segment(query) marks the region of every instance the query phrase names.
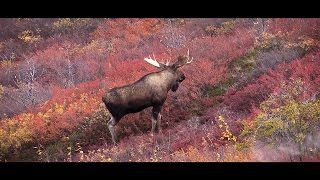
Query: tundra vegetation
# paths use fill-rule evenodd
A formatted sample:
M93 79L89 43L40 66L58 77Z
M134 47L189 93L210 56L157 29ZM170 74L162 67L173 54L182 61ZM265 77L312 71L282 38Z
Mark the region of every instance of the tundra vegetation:
M258 18L247 19L231 18L152 18L138 19L134 18L98 19L74 18L1 18L0 26L0 161L20 161L117 162L200 162L261 161L320 161L320 53L319 49L320 27L320 19ZM136 82L145 82L150 75L170 69L178 72L161 102L143 107L121 115L121 121L111 127L117 136L117 145L114 144L110 130L110 119L116 115L108 107L107 97L121 87L129 87ZM138 94L153 98L157 96L148 91L167 79L160 76L146 88L141 88ZM180 60L188 51L193 59L187 66L179 67L192 60L184 61ZM134 93L126 96L132 100L137 97ZM156 129L163 129L155 134L151 132Z

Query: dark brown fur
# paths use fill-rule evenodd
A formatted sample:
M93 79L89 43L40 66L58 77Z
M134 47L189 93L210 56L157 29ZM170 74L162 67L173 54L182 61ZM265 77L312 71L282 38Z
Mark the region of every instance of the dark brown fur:
M121 87L117 87L110 90L102 97L102 99L112 116L109 122L108 121L108 126L112 136L113 142L116 143L116 136L114 130L114 126L119 122L121 118L127 114L131 113L135 113L141 111L146 108L153 107L152 126L152 133L155 129L155 127L157 124L160 131L160 121L161 117L160 113L162 106L166 100L167 96L169 90L176 91L178 88L180 83L185 79L185 75L180 71L177 68L182 66L184 62L185 64L183 57L179 57L177 62L170 66L166 66L162 64L162 70L158 72L154 72L146 75L137 81L129 85Z

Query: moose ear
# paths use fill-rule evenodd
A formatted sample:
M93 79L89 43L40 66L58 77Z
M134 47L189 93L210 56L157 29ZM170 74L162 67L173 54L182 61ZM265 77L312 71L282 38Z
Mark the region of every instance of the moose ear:
M178 60L172 65L172 68L176 69L183 66L188 63L188 57L184 56L180 56L176 59Z
M178 56L177 60L171 67L174 69L176 69L183 66L187 64L190 64L193 60L193 58L190 58L189 54L189 50L188 48L187 55L179 56Z

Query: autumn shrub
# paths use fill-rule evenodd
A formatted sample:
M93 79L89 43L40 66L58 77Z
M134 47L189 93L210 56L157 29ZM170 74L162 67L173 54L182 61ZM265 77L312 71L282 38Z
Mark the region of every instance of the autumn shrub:
M307 88L302 80L298 79L281 84L281 89L271 94L267 100L261 103L260 108L262 109L262 113L257 116L252 122L247 122L241 136L246 137L247 145L263 142L260 146L270 146L276 150L276 152L284 153L291 161L299 159L301 162L304 158L302 157L316 155L319 151L319 147L317 142L319 126L319 99L304 99L304 94Z
M14 116L14 112L30 111L33 117L29 122L33 125L30 129L32 140L22 138L11 141L21 145L18 149L5 140L4 153L13 157L13 151L24 153L33 146L34 155L43 161L177 161L178 156L185 161L231 161L238 152L243 159L243 154L230 146L239 141L238 134L240 127L238 119L242 114L251 112L251 118L260 113L259 105L269 97L270 93L279 91L282 81L301 78L308 90L302 95L305 100L315 98L320 86L319 66L318 41L318 20L273 19L268 20L266 28L260 39L255 42L256 36L251 20L207 19L158 19L150 18L144 19L132 18L98 19L63 18L65 19L32 20L24 19L13 21L17 24L11 26L14 33L9 32L7 26L0 26L1 32L8 34L11 38L0 37L0 53L5 55L1 62L0 82L6 89L0 101L0 113L5 112L9 113L0 115L3 118L17 120L20 116ZM157 71L154 67L143 61L144 57L154 54L159 59L172 59L181 54L185 54L188 47L194 59L193 63L181 69L187 77L176 93L170 92L162 110L164 134L151 138L148 134L151 128L150 109L127 116L115 127L122 142L115 148L110 148L110 135L106 125L109 118L105 107L101 102L101 97L108 89L132 83L147 73ZM36 93L32 96L41 99L36 101L28 92L28 86L17 85L12 79L15 75L26 77L27 62L21 56L28 49L38 51L29 55L36 61L35 66L39 73L32 85ZM228 116L219 111L226 105L236 113ZM48 92L50 100L42 98L43 92ZM226 125L218 119L218 115L224 116ZM39 106L27 107L31 102L35 102ZM39 22L47 22L46 26L39 26ZM244 149L249 144L243 144L239 149ZM204 35L208 24L207 33L213 37ZM4 130L4 134L8 135L10 131ZM218 148L227 144L227 148ZM280 107L288 106L283 103ZM0 19L0 24L5 21Z
M305 53L302 49L298 48L293 48L289 49L285 48L286 49L279 50L275 50L268 52L262 53L257 56L255 61L256 65L256 67L253 71L254 76L257 77L265 72L270 68L274 68L277 65L283 62L289 63L294 60L298 58L301 58Z
M0 118L1 120L9 117L13 117L15 115L25 112L27 109L27 107L23 105L21 100L16 98L16 92L11 92L15 89L13 88L9 88L5 87L6 91L4 91L9 93L4 93L0 99Z
M228 34L232 32L235 29L237 20L232 20L230 21L226 21L221 24L220 27L216 27L215 25L210 25L205 28L206 33L207 33L211 36L215 36L224 34Z
M19 58L21 58L21 56L24 52L24 45L22 43L18 43L18 40L17 40L10 38L11 39L7 39L2 42L1 43L2 48L0 50L1 55L3 56L2 58L3 60L3 57L9 57L13 54L15 54L15 58L11 60L15 60L15 61Z
M235 60L231 63L230 62L229 68L231 68L232 73L243 73L252 71L255 67L255 60L259 53L256 49L251 49L243 56L242 56ZM239 72L234 72L237 71Z
M98 144L99 141L104 142L107 140L111 140L109 134L107 126L107 122L109 121L110 117L109 113L106 109L104 104L102 102L94 114L88 117L86 117L84 121L80 123L79 127L75 130L69 135L70 141L72 141L75 143L80 143L80 144L85 146L86 145ZM103 141L100 140L105 140Z
M224 103L229 106L232 110L240 112L246 112L246 113L250 112L252 106L256 106L261 102L266 99L266 97L273 91L269 88L271 87L275 87L273 85L277 86L277 81L272 82L267 82L267 80L272 78L268 78L262 79L261 77L262 80L255 82L257 83L251 84L241 89L241 91L231 90L224 96ZM270 83L268 88L265 85L265 83Z
M106 162L188 162L193 162L240 161L248 161L249 157L245 152L235 150L234 147L235 136L238 134L231 123L232 114L224 113L226 117L213 117L206 119L194 117L175 125L175 128L164 129L161 134L155 134L152 136L148 133L144 133L133 136L128 136L122 139L116 147L107 143L93 150L82 148L82 152L75 153L72 157L73 161ZM221 128L219 128L219 124L222 124ZM226 145L226 147L221 147L221 145Z
M196 59L199 59L199 61L194 62L194 67L187 69L187 73L193 75L189 77L193 80L190 82L197 82L197 84L190 85L187 78L186 84L191 87L196 89L197 88L196 92L202 91L203 94L216 94L222 95L222 92L226 90L231 84L227 82L222 82L224 78L227 78L232 81L232 77L226 77L227 72L231 62L233 62L238 58L246 54L246 47L252 47L254 41L253 34L247 29L237 29L233 35L227 36L222 35L215 37L205 37L193 40L190 46L191 51L194 46L197 50L193 50L191 55ZM241 35L243 32L247 36L236 36L240 33Z
M104 20L103 19L91 18L60 18L52 22L51 30L56 34L61 34L70 38L80 43L86 43L90 37L90 33L94 31L97 27L99 22Z
M44 147L50 146L52 152L57 149L54 144L65 136L72 134L72 132L77 132L76 129L81 123L85 122L85 117L90 117L90 114L94 114L94 112L99 112L100 98L92 97L87 94L80 91L79 94L72 94L67 98L61 99L55 102L46 103L43 107L31 113L27 114L29 118L24 118L24 114L5 119L3 121L0 127L4 136L6 135L10 136L10 133L15 133L15 131L24 131L25 129L21 127L24 123L28 123L28 134L26 135L27 139L21 138L14 139L7 138L7 140L1 141L4 143L3 152L7 158L13 160L13 150L17 153L17 157L19 160L19 155L22 155L26 152L30 153L29 150L32 145L36 147L40 145ZM6 128L7 123L16 123L17 130L14 130ZM79 140L81 136L75 133L72 139ZM16 144L19 148L12 148L12 143ZM60 147L64 144L59 143L56 147ZM94 127L100 127L104 130L103 126L98 125ZM87 138L83 138L84 143L86 143ZM106 118L99 118L103 121ZM94 138L98 138L95 135ZM33 155L36 155L35 151Z
M33 56L33 59L35 59L43 69L41 78L39 81L45 84L49 83L54 85L58 85L66 87L72 87L80 83L97 79L104 75L104 69L103 71L104 63L104 51L100 51L98 47L94 52L93 49L99 46L101 44L93 42L85 46L79 46L72 42L65 41L64 43L57 43L47 48ZM98 54L93 56L93 53ZM98 56L101 55L101 57Z
M268 72L262 75L252 83L246 86L239 89L238 90L234 88L229 90L224 97L224 102L232 109L236 111L250 112L253 105L258 107L261 102L267 99L268 95L276 89L280 87L280 82L292 78L302 78L309 88L308 93L309 98L313 94L318 91L319 78L319 74L317 68L319 61L317 61L319 54L317 53L310 53L304 57L300 59L296 59L289 64L285 63L278 64L274 69L269 69Z
M296 58L300 58L306 54L312 49L317 46L315 40L302 36L297 39L291 40L287 37L289 35L280 31L275 34L263 32L260 39L256 39L255 46L248 51L245 55L238 58L229 64L228 72L229 76L239 81L234 85L240 87L241 87L251 82L256 78L263 73L267 71L268 68L273 68L277 65L283 62L290 62Z
M34 45L36 41L38 43L41 39L41 35L39 32L39 28L38 24L32 24L32 22L27 18L13 18L7 19L3 18L0 22L4 24L2 25L1 26L1 33L2 31L1 40L2 48L0 48L0 54L6 56L10 56L10 54L15 53L16 57L15 61L16 60L21 60L19 59L24 57L22 56L31 52L33 52L38 48Z
M158 34L163 26L164 22L159 19L150 18L146 19L138 19L130 18L132 19L124 18L119 18L117 19L110 19L106 20L99 24L98 28L92 33L92 37L100 41L106 41L112 44L112 53L115 54L120 61L130 59L144 58L142 57L154 53L163 52L165 51L165 47L160 41L161 36Z
M22 32L18 37L20 39L25 43L32 44L39 42L41 40L41 36L39 35L34 35L34 32L30 30L26 30Z
M241 56L246 53L246 49L252 47L254 43L254 37L252 32L248 29L244 28L236 29L235 33L229 36L222 35L215 37L207 37L197 38L192 41L189 46L191 54L195 59L209 59L218 63L225 65L231 62L235 59ZM239 36L239 34L246 34L243 36Z
M25 113L27 114L21 114L15 119L9 119L1 120L0 125L1 126L0 131L0 153L1 161L14 157L16 155L18 155L21 148L27 144L31 143L34 139L33 135L32 122L34 116L31 114Z
M211 87L205 87L203 91L203 94L206 96L212 96L210 97L220 96L224 94L225 93L225 89L224 91L223 87L219 86L215 86Z
M183 33L183 28L181 28L181 24L173 23L171 18L168 21L168 25L164 27L161 34L162 34L161 42L168 48L176 48L185 47L187 40L187 38L184 32Z
M76 46L71 52L75 59L81 59L82 61L86 60L90 60L90 62L101 63L103 63L100 61L105 61L110 55L114 53L114 48L112 42L108 40L98 39L100 40L93 40L87 44L83 46Z
M269 28L271 33L275 33L280 31L288 33L289 39L296 39L304 35L315 39L319 39L319 29L320 23L319 19L315 18L306 19L298 18L274 18L276 19L272 19L272 23L271 23Z
M40 155L38 151L38 160L43 161L63 161L69 158L68 154L75 154L79 151L77 147L84 147L80 150L88 150L87 146L88 147L93 145L98 146L110 141L111 143L111 137L109 136L109 132L107 126L107 122L110 118L109 119L108 113L105 109L103 104L101 103L97 111L88 117L84 117L84 120L77 125L73 130L63 134L60 139L57 139L53 142L44 144L40 147L38 147L42 153Z
M271 67L272 68L276 65L282 62L289 62L295 59L301 57L307 53L312 49L317 47L317 40L309 36L304 35L300 32L298 37L292 38L292 33L296 30L292 29L288 30L284 29L275 31L274 27L276 23L283 22L287 22L292 21L293 25L295 20L291 20L287 19L283 21L277 19L273 20L266 20L268 28L263 31L259 37L256 37L255 46L244 56L234 61L234 63L229 67L231 68L230 72L235 76L240 77L240 81L241 81L244 82L248 80L251 81L253 77L252 76L252 69L255 77L266 71L267 67ZM303 22L299 20L296 20L297 21L305 26L309 20ZM242 84L241 82L238 84Z

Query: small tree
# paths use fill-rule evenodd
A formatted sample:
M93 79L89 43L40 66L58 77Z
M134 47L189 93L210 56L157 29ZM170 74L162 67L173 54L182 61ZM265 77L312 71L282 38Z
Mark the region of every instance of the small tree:
M44 69L39 65L38 61L37 61L32 58L26 58L26 60L19 66L17 66L15 73L14 73L12 78L13 78L15 84L19 89L16 94L18 102L26 106L30 105L34 106L40 102L44 101L49 95L48 90L42 87L37 81L44 73Z

